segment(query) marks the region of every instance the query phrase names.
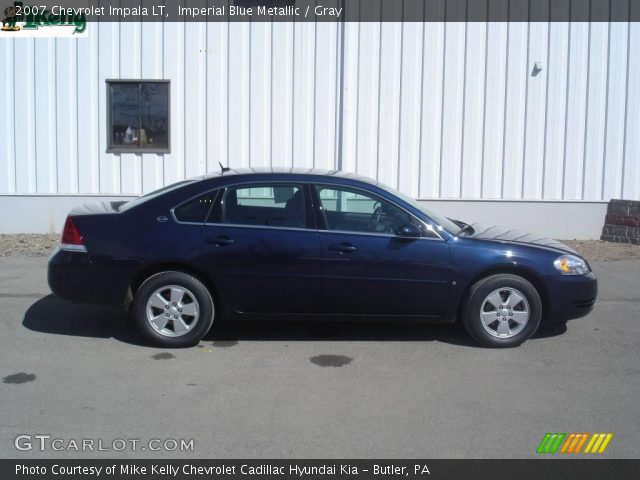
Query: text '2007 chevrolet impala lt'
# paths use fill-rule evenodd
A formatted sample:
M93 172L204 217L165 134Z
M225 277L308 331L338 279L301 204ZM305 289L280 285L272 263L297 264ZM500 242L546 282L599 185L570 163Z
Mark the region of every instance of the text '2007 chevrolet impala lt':
M180 347L196 345L218 319L352 319L402 321L461 322L476 342L488 347L515 347L531 337L542 323L561 322L588 314L596 301L597 281L587 262L577 252L559 242L497 227L466 223L441 217L411 198L372 180L335 171L295 170L223 170L219 173L185 180L127 202L96 203L72 210L66 220L60 245L49 261L48 279L52 291L60 297L76 302L122 306L130 311L138 329L149 342L159 346Z

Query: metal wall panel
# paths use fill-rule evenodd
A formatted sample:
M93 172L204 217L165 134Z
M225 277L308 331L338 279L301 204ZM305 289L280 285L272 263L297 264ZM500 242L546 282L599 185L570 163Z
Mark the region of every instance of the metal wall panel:
M103 23L92 25L87 39L0 39L0 52L7 67L0 74L0 194L141 194L186 177L218 169L218 162L234 167L271 166L338 168L374 177L418 198L561 200L605 201L613 197L640 199L640 30L637 23L473 23L188 23ZM107 154L106 79L170 79L171 83L171 154ZM508 11L509 3L480 0L471 6L482 12L493 8ZM552 9L581 8L582 3L563 0L549 3ZM615 0L610 7L628 12L629 0Z

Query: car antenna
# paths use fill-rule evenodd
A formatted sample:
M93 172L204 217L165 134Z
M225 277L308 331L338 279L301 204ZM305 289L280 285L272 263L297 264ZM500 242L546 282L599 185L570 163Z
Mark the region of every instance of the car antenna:
M224 167L220 161L219 163L221 170L221 172L222 174L226 172L232 170L228 167Z

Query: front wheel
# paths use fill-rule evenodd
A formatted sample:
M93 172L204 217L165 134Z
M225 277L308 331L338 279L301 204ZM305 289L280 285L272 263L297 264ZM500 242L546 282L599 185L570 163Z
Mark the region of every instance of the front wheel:
M462 321L467 331L477 342L486 347L501 348L518 346L532 336L536 331L540 323L542 311L542 303L538 292L530 282L520 276L509 274L498 274L480 280L473 285L463 309Z
M152 344L162 347L176 348L194 346L209 330L213 322L215 309L213 299L207 287L198 279L186 273L177 271L166 271L154 275L147 279L138 290L134 299L132 311L136 325L141 334Z

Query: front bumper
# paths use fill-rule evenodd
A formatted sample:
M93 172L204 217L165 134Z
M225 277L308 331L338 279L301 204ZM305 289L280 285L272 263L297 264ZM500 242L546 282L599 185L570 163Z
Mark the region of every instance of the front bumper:
M597 296L598 285L596 275L592 272L588 274L580 276L560 275L555 275L546 278L547 302L547 311L544 320L550 323L557 322L563 322L569 320L586 316L593 309Z

